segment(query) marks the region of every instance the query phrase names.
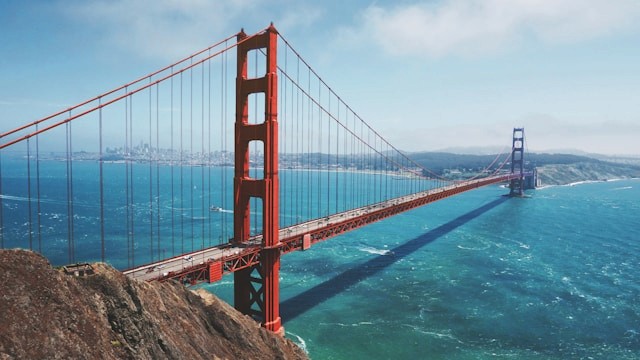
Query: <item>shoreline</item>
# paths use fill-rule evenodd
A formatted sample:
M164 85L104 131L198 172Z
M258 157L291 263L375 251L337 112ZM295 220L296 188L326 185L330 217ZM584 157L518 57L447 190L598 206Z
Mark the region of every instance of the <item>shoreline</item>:
M555 187L572 187L580 185L596 183L613 182L623 181L630 180L640 180L640 177L630 177L628 178L614 178L598 180L585 180L579 181L563 184L557 184L543 185L535 188L538 190Z

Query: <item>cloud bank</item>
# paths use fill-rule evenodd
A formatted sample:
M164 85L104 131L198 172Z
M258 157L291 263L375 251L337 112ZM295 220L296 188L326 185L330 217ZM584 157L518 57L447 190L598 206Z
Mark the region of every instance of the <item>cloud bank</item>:
M633 0L461 0L446 0L442 1L423 1L408 5L388 6L372 5L362 13L359 25L352 30L354 36L367 38L377 43L389 53L397 55L418 55L428 57L440 57L451 55L471 56L490 53L519 45L528 39L550 43L578 42L634 28L640 27L640 1Z

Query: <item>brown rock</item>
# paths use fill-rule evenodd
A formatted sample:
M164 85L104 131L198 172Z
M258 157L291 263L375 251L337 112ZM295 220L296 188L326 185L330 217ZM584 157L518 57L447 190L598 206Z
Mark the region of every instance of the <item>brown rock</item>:
M71 276L52 268L44 257L31 252L22 250L0 250L0 359L258 359L306 359L306 354L292 342L264 330L256 322L204 290L193 292L176 283L143 283L132 280L105 264L92 264L96 274L83 277Z

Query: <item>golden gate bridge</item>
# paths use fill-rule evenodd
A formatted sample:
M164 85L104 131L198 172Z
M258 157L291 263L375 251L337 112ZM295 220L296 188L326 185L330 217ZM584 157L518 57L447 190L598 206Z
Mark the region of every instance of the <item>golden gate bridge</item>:
M242 31L159 70L69 108L0 134L0 248L24 247L39 252L58 264L92 261L110 262L132 278L148 281L179 280L186 284L218 281L226 273L234 273L234 307L258 320L267 330L282 332L279 308L279 271L281 255L307 249L316 243L406 211L482 186L509 182L510 195L520 196L535 183L535 171L525 171L524 128L514 128L510 152L498 154L490 164L464 180L448 179L412 160L375 130L339 97L272 25L251 36Z

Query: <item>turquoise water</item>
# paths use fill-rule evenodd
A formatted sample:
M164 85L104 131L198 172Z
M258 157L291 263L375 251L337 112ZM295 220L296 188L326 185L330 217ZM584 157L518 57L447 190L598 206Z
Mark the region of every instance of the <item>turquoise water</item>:
M529 192L531 198L511 199L500 196L506 191L496 186L475 190L386 220L316 245L309 251L289 254L283 258L281 272L281 309L287 336L302 345L314 359L452 359L514 358L521 359L640 359L640 286L637 279L640 272L640 180L619 181L544 188ZM220 283L205 287L230 301L232 277L227 277Z
M530 198L504 198L505 189L495 186L482 188L417 209L315 245L310 251L287 254L281 261L281 312L288 337L302 345L314 359L477 359L492 358L543 359L640 359L640 286L637 281L640 269L640 179L543 188L529 192ZM121 269L133 261L139 263L218 243L231 236L230 192L208 182L210 169L157 167L134 163L130 174L135 184L135 194L126 194L126 164L109 164L105 166L105 255L108 261ZM2 167L3 246L40 248L55 265L69 262L67 189L65 162L41 162L40 213L33 199L38 186L31 182L31 220L41 219L39 228L25 222L29 201L25 170L4 157ZM100 221L96 162L74 162L74 230L76 259L100 260L101 240L96 236ZM232 276L225 276L221 282L203 287L232 302ZM284 221L295 221L296 212L285 199ZM212 178L226 178L229 185L232 171L212 169ZM294 175L282 172L282 183L293 182ZM224 212L208 212L210 204L223 206ZM326 210L319 206L305 216L316 216ZM132 245L135 259L127 258L127 249ZM127 236L126 228L136 231L135 239ZM83 194L91 194L93 200L86 200ZM310 202L317 202L311 191ZM372 192L361 188L360 194Z

